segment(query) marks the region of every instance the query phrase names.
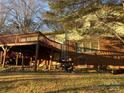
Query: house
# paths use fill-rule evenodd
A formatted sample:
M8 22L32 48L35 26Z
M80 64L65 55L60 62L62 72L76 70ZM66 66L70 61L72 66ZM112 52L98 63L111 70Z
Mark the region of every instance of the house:
M113 35L105 35L98 37L97 35L96 37L86 36L84 37L79 40L80 39L76 40L71 39L67 41L69 42L73 42L72 41L74 42L72 43L75 47L76 48L76 52L77 54L72 56L75 56L73 57L74 65L77 66L87 65L87 67L92 67L101 65L106 66L108 66L114 68L123 68L124 66L124 61L123 63L124 57L124 45L118 38ZM56 37L58 37L60 34L59 35L54 33L52 34L51 32L50 36L54 35L54 37L54 41L55 39L57 40L58 38L55 38ZM61 37L63 35L64 38L64 33L62 34L61 32ZM124 38L122 37L121 37L122 39ZM49 35L48 36L50 39ZM59 39L60 40L60 36ZM64 40L63 41L64 43Z
M124 65L123 61L124 59L124 47L122 42L121 42L116 38L112 36L110 37L106 36L96 38L92 37L83 38L79 40L70 39L65 42L62 43L56 42L55 38L50 38L51 35L54 35L55 37L55 33L48 35L47 34L45 35L39 32L35 32L37 33L20 34L8 35L1 35L0 38L0 61L2 66L5 66L5 64L8 60L6 59L9 59L9 63L13 64L17 66L22 66L22 68L29 66L33 66L35 71L37 70L37 66L45 67L46 69L50 69L53 63L57 65L59 64L57 63L62 63L62 58L64 58L68 57L67 60L73 62L74 64L74 66L83 65L87 65L88 67L92 66L107 65L105 66L111 65L118 66L118 69L119 67ZM64 33L63 36L64 38Z

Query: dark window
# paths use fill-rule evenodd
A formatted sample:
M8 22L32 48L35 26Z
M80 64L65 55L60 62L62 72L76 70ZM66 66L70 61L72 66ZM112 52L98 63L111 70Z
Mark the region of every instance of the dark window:
M86 41L78 42L77 45L77 52L80 53L85 52L89 53L90 52L94 52L99 49L99 41L97 40L95 41Z

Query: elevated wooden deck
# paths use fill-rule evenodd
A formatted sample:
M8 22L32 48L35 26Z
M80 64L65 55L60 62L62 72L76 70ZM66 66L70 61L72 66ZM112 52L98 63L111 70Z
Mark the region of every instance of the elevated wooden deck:
M8 57L8 52L10 49L10 53L9 57L12 53L13 52L15 52L15 58L13 55L14 60L16 58L16 66L20 62L23 68L26 62L28 62L24 59L28 59L30 62L30 63L34 62L34 69L36 72L38 64L43 63L46 65L46 68L49 68L49 65L51 65L52 61L60 61L60 58L62 61L62 53L65 54L62 52L66 51L68 52L68 56L74 63L74 65L86 65L84 64L91 65L109 65L124 66L124 61L123 63L124 57L124 52L122 51L101 50L94 49L90 49L92 52L92 50L95 52L93 53L76 53L76 48L74 45L62 44L54 41L48 38L43 34L39 32L35 32L35 33L22 34L6 35L0 35L0 55L1 65L4 67L6 61ZM21 58L21 63L20 61ZM19 57L20 55L20 59Z
M61 53L64 51L67 51L71 53L74 52L72 53L76 52L76 48L73 46L65 44L64 45L60 43L54 41L48 38L43 34L41 32L37 32L33 33L21 34L5 35L0 35L0 49L1 57L0 55L1 61L0 60L2 67L4 67L8 57L9 59L11 54L12 56L12 52L14 52L13 58L16 57L16 64L17 66L20 58L19 59L19 55L20 55L22 62L21 60L22 68L24 67L24 63L26 63L25 59L31 60L30 61L30 63L35 62L34 64L34 68L35 72L37 70L37 66L38 62L41 62L41 60L45 60L45 63L49 65L51 64L50 60L54 60L59 61L61 57Z
M0 35L0 47L5 46L17 46L32 45L37 44L39 42L40 45L48 48L52 48L58 50L60 50L61 52L62 44L59 43L52 40L51 40L41 33L39 32L34 32L36 33L21 34L7 35ZM68 44L68 48L70 52L75 52L75 48L73 46L69 46ZM62 46L67 47L65 45Z

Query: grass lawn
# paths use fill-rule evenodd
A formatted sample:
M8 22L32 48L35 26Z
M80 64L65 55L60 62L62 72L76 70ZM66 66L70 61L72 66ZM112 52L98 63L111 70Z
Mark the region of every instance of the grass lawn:
M4 72L0 73L0 93L124 93L124 74L116 75L114 75L106 73L82 73L78 74L72 73L71 74L60 72L61 73L57 72L46 73L40 72L35 73L33 72Z

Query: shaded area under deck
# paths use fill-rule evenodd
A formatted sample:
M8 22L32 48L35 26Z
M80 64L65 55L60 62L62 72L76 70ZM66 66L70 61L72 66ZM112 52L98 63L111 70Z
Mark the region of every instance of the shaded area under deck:
M1 48L0 47L1 55L1 65L4 67L6 63L7 59L15 59L15 65L17 65L21 64L22 65L22 69L26 64L30 64L30 66L32 62L34 67L35 72L37 69L37 65L44 60L45 60L45 64L50 65L51 60L54 60L59 61L61 53L61 44L56 42L49 39L39 32L35 33L24 34L10 35L4 35L0 36L0 42L1 40L0 44ZM25 59L29 60L29 63L25 63L26 60ZM45 67L50 69L50 67L49 66ZM54 55L58 56L54 58Z

